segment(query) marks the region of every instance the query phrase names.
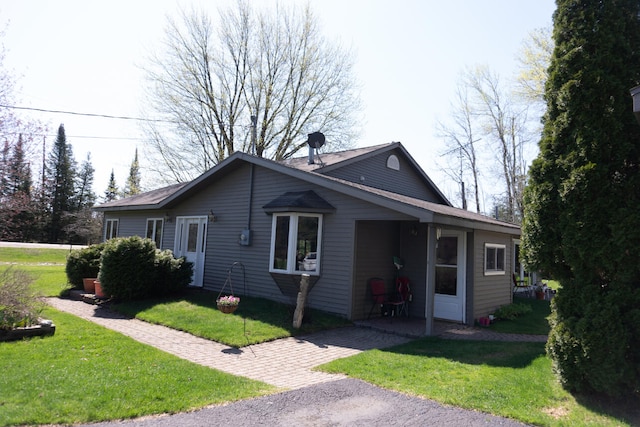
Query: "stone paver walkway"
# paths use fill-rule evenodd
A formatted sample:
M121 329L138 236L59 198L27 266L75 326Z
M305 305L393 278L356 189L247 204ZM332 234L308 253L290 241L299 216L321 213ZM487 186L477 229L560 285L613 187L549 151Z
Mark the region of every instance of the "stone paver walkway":
M344 376L312 371L312 367L340 358L351 356L372 348L384 348L407 342L409 338L366 328L348 327L326 331L305 336L287 338L261 344L253 345L249 348L235 349L219 343L194 336L184 332L126 317L109 309L79 301L49 297L48 302L54 308L77 316L128 336L136 340L195 363L229 373L265 382L280 388L294 389L344 378Z

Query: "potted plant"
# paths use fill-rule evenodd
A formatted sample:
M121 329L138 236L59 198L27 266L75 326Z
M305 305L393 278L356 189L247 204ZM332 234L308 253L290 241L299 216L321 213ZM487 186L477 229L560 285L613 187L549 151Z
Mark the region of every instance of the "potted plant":
M238 307L241 298L231 295L227 296L219 297L216 301L218 309L224 313L227 314L233 313Z
M545 299L546 289L546 285L542 284L537 284L535 287L535 291L536 299L540 300L544 300Z

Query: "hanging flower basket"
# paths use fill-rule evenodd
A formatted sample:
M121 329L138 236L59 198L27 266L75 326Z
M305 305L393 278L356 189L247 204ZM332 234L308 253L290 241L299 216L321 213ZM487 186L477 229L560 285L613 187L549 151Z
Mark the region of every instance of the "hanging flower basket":
M225 314L229 314L235 312L238 307L241 298L231 295L229 296L225 296L221 297L216 300L217 308Z

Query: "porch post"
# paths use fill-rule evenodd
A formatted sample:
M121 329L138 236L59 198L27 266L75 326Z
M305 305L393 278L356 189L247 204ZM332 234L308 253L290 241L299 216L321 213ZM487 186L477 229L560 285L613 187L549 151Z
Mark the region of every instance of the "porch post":
M435 275L436 253L437 240L436 239L436 228L434 224L429 224L428 229L427 244L426 287L425 315L426 323L425 333L428 337L434 335L434 312L435 290Z

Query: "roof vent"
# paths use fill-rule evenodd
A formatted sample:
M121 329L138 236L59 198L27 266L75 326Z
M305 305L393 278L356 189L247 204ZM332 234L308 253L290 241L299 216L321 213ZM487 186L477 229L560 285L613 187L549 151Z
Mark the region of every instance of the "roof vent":
M314 164L314 149L316 150L324 145L325 141L325 137L323 133L319 132L313 132L315 133L308 134L308 138L307 142L309 149L308 164Z

